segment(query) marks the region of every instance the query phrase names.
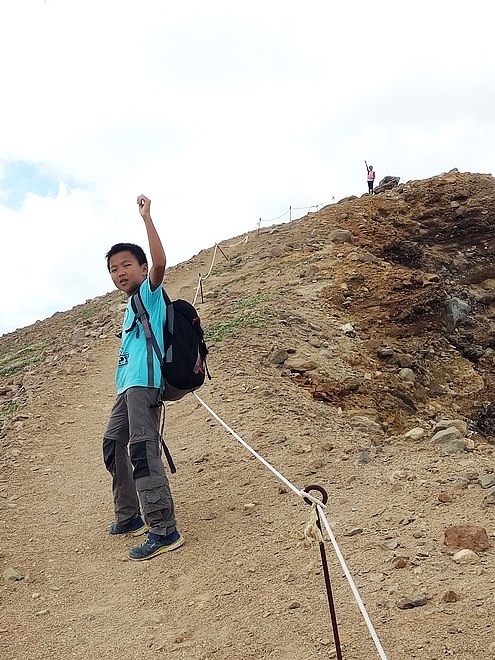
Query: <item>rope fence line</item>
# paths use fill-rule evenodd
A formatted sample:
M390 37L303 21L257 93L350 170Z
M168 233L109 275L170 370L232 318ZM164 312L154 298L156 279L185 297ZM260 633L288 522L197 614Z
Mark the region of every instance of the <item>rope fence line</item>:
M277 217L265 220L262 220L261 216L259 219L260 224L262 222L273 222L280 219L289 213L290 209L290 206L289 209L288 209L278 216Z
M242 244L247 244L249 237L247 234L244 238L239 241L235 243L230 244L226 244L222 243L222 247L231 248L231 247L235 247Z
M212 410L198 395L196 392L192 392L194 396L198 401L218 423L222 426L246 449L266 467L293 492L300 497L310 499L316 504L322 505L321 500L300 489L295 486L278 471L246 442Z
M326 206L335 202L335 197L332 196L331 200L327 202L314 204L306 206L300 207L293 207L291 204L288 209L278 216L274 218L268 219L263 219L260 217L258 221L258 229L262 223L271 223L276 221L287 215L289 216L289 221L293 220L292 219L292 211L306 210L313 209L318 210Z
M207 274L201 279L205 280L209 277L212 271L216 256L218 249L218 245L219 244L215 243L214 250L210 267Z
M370 619L351 574L347 566L336 540L324 511L326 506L320 498L313 496L305 490L300 489L289 481L284 475L275 468L255 450L238 434L214 412L212 408L203 401L196 392L192 392L195 398L220 425L224 428L247 450L268 469L295 494L305 500L311 500L314 509L315 507L324 524L325 530L332 544L338 560L350 587L381 660L387 660L385 653ZM308 533L308 528L314 528L314 520L310 515L310 520L305 530L305 537L319 538L314 531ZM339 648L336 649L339 657L341 657Z
M198 296L202 290L202 279L200 274L198 277L198 282L194 296L192 302L193 308L196 304Z
M192 392L196 399L219 424L229 433L248 451L271 472L290 490L308 503L312 502L312 511L317 512L323 521L324 528L331 543L341 567L350 587L381 660L387 660L385 653L368 615L366 609L332 531L324 512L325 505L320 498L315 497L306 491L298 488L293 484L281 473L277 470L246 442L229 426L199 397L197 393ZM198 274L198 282L192 304L195 305L200 293L202 299L202 282L211 275L219 250L228 261L229 259L223 251L221 244L215 243L209 270L205 276ZM320 546L323 546L323 538L320 531L319 537L314 522L311 518L304 532L306 538L320 539ZM333 615L332 620L337 650L338 660L341 658L340 644ZM247 244L249 235L239 241L229 244L224 244L223 247L228 248L236 247L242 244ZM299 207L292 210L301 210L323 206L323 204L306 207ZM287 214L291 214L292 206L289 210L277 218L270 221L272 222ZM333 601L330 609L333 614ZM326 565L323 572L328 572ZM331 587L329 597L331 598Z
M198 282L192 303L193 307L196 304L199 294L202 293L202 282L207 279L211 275L217 254L219 250L227 260L229 259L222 250L222 247L227 248L232 248L243 244L247 244L249 239L249 235L246 235L244 238L234 243L227 244L225 243L215 243L211 263L206 276L198 275ZM311 209L319 209L334 202L336 198L332 197L330 202L314 204L309 206L297 207L289 206L289 209L285 211L280 215L269 220L263 220L259 217L258 226L258 233L259 235L260 227L262 222L269 223L275 222L288 214L290 222L292 218L292 211L306 210Z
M247 244L249 237L247 234L244 238L237 242L232 244L222 244L215 243L211 263L208 271L206 275L202 276L200 272L198 275L198 282L195 293L193 298L192 305L195 306L200 292L202 298L202 282L207 279L211 275L218 251L220 251L227 261L229 260L229 257L223 252L222 247L228 248L235 247L242 244Z

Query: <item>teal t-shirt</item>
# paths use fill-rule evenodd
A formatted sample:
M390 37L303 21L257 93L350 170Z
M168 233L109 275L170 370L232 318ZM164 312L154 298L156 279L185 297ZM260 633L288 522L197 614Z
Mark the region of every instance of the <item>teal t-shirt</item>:
M135 316L131 306L131 298L129 298L124 315L122 330L122 338L116 375L117 392L120 394L129 388L139 386L148 387L148 372L146 339L142 325L138 322L130 332L125 332L132 326ZM163 328L166 316L166 309L162 293L162 287L158 287L155 291L151 291L149 280L147 277L142 283L139 289L143 304L149 315L151 327L154 333L162 353L164 348L163 343ZM153 386L159 389L161 378L159 360L153 351L154 369L154 379Z

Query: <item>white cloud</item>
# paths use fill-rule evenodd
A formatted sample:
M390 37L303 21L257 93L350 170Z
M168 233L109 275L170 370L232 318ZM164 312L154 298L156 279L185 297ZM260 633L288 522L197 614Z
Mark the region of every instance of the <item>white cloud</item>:
M146 193L172 265L217 242L256 227L258 218L273 219L289 209L365 192L364 159L374 164L379 178L390 173L406 180L427 177L452 168L489 172L494 159L495 142L491 32L490 2L475 0L461 12L424 0L402 5L386 1L341 3L253 0L249 3L190 0L184 4L158 0L87 0L21 0L0 5L0 21L4 27L0 48L3 100L0 130L0 162L27 161L46 168L60 185L55 199L29 194L16 212L3 205L0 179L0 237L9 278L0 332L8 331L112 289L103 258L111 244L128 239L146 246L142 223L135 205L136 195Z

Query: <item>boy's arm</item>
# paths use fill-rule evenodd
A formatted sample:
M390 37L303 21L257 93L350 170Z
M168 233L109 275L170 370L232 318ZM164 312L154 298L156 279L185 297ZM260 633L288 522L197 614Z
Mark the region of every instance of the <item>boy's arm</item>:
M151 259L151 264L148 276L152 291L156 289L162 285L166 267L166 258L163 246L160 238L153 223L150 213L150 207L151 201L142 194L137 199L139 211L144 221L147 233Z

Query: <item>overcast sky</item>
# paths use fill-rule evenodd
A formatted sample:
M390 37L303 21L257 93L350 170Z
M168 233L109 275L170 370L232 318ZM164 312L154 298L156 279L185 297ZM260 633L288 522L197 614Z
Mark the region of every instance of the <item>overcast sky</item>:
M271 219L288 220L288 207L307 208L366 191L365 159L376 168L377 180L386 175L400 176L403 181L430 177L456 167L462 171L492 173L495 150L495 114L492 0L458 3L420 0L410 4L384 1L254 0L244 3L227 0L20 0L0 2L1 108L0 137L0 238L3 278L0 335L113 290L103 256L115 242L132 241L148 247L135 199L141 192L152 199L152 214L165 246L170 266L188 259L202 249L256 228L259 217L267 227Z

